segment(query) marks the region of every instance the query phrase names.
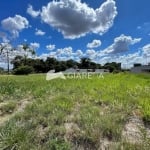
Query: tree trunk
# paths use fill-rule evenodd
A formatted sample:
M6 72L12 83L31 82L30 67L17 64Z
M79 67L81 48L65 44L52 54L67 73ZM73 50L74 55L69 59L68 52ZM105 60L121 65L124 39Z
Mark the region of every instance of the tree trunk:
M9 65L10 61L9 63L9 53L7 49L7 71L9 75L10 70Z

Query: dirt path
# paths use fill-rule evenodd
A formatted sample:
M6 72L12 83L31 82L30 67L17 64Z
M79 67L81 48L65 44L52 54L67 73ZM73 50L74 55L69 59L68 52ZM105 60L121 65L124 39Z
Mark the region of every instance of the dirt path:
M66 117L66 121L64 125L66 132L65 136L64 137L66 141L71 140L69 139L73 138L74 134L76 134L76 132L80 132L80 130L77 124L73 121L75 116L79 110L80 108L80 104L77 103L73 109L72 113L70 114Z
M24 111L24 110L29 103L31 103L30 100L31 99L24 99L20 101L19 101L14 112L10 114L7 114L0 116L0 126L4 124L5 122L9 120L14 116L16 116L14 115L20 112ZM0 106L7 104L6 101L5 103L1 103Z
M131 116L128 122L126 123L123 131L122 134L123 139L124 139L128 142L134 144L138 144L144 142L142 141L146 139L144 138L150 138L150 129L145 126L142 119L137 116Z

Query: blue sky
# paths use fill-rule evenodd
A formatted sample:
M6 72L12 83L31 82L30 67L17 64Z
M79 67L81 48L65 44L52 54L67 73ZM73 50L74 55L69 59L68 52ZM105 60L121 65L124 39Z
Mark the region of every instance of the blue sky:
M142 63L144 64L150 61L150 15L149 11L150 1L148 0L76 0L59 0L55 1L45 0L12 0L14 1L6 0L0 0L0 42L2 43L10 41L13 45L17 46L23 43L27 43L32 46L36 50L38 58L54 57L61 60L74 59L78 61L82 57L90 57L94 62L104 63L114 61L121 62L125 67L132 66L136 62ZM1 60L1 66L3 63Z

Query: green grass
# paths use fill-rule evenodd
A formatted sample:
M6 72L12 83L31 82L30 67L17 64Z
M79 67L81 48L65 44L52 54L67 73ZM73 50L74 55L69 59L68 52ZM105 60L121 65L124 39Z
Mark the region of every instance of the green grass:
M0 109L1 115L5 114L9 114L13 113L16 107L16 102L12 101L10 101L10 102L5 104L5 102L1 107L0 105Z
M14 76L0 76L0 103L7 103L0 107L3 115L11 113L15 110L17 104L25 99L29 99L31 103L21 112L17 113L8 121L0 127L0 149L5 150L13 149L20 150L30 150L28 149L37 150L61 150L78 149L82 148L87 149L98 149L100 145L100 139L106 138L115 143L119 143L116 149L120 149L122 146L125 149L137 149L141 147L148 149L149 140L141 144L130 144L122 141L121 134L125 124L130 116L132 116L134 111L138 112L139 117L143 119L146 124L150 124L150 76L142 74L138 75L124 73L120 74L106 74L103 79L93 75L92 79L69 79L65 80L59 79L55 79L47 82L44 75ZM78 127L67 133L65 126L65 123L71 123Z

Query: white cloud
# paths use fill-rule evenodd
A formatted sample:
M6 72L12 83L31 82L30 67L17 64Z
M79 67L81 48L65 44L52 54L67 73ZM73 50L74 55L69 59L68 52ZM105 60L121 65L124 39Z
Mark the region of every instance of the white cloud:
M101 52L102 53L107 54L111 54L109 53L115 54L125 52L129 50L129 45L133 45L141 41L141 38L134 38L134 39L130 36L126 36L122 34L122 35L114 39L114 43Z
M142 49L143 55L147 57L148 55L150 58L150 44L145 45Z
M68 46L70 47L67 47L58 49L55 51L51 51L48 53L43 53L43 54L39 56L39 58L44 59L48 58L46 57L51 57L55 58L59 60L67 60L72 59L78 61L80 61L80 58L84 56L86 56L83 52L82 50L78 50L74 52L73 51L72 47Z
M81 0L62 0L58 1L53 1L48 3L47 6L43 6L42 9L41 14L41 18L44 22L57 29L58 29L58 31L62 33L65 38L72 39L78 38L82 36L84 36L88 33L94 33L102 35L103 34L108 31L108 30L113 24L114 18L116 17L117 13L115 2L114 0L108 0L102 4L99 8L95 9L89 7L86 3L82 3Z
M90 58L90 59L94 59L97 55L97 52L95 50L91 49L90 50L86 50L86 56Z
M15 50L12 45L7 43L1 43L0 45L0 49L1 47L5 47L4 48L0 56L0 67L2 67L6 69L7 67L7 52L9 52L9 58L10 62L18 55L22 55L22 53L19 48L19 46L15 47L17 48ZM10 65L11 70L13 66L10 64Z
M52 44L50 44L46 46L46 49L51 51L55 49L56 45Z
M19 32L23 30L24 29L29 27L29 23L27 19L26 18L19 15L15 15L14 17L9 17L1 21L2 28L10 32L13 36L13 37L17 37L19 36Z
M73 52L73 51L72 47L68 46L70 47L60 48L62 49L57 49L56 53L58 54L56 55L63 56L71 56Z
M77 50L75 54L76 56L81 57L83 56L83 54L82 50Z
M35 42L34 43L30 43L30 46L34 49L38 49L40 46L40 44Z
M40 11L37 11L33 10L33 9L32 5L29 5L27 9L27 13L33 17L34 18L38 17L40 15Z
M50 52L49 55L49 57L54 57L55 59L56 55L56 52Z
M0 37L2 40L2 42L7 43L9 42L9 40L6 33L2 32L0 32Z
M36 28L35 35L37 35L41 36L45 35L45 32L41 31L43 30L37 29Z
M87 44L87 48L96 48L100 46L101 46L101 41L99 40L95 40L97 39L94 40L90 43Z
M36 58L46 60L48 56L49 58L50 54L48 53L42 53L41 55Z
M139 51L134 53L123 55L109 55L102 57L101 56L98 60L97 58L95 62L97 62L101 64L104 64L110 62L114 62L121 63L123 68L129 68L133 67L134 62L135 63L138 63L145 64L143 57L140 53Z
M35 56L34 57L31 51L26 51L23 49L23 45L17 45L16 49L14 50L13 51L12 60L15 56L20 55L18 56L23 56L24 58L25 54L28 58L34 58Z
M146 64L148 62L145 58L145 52L146 54L148 53L149 55L149 51L150 45L148 44L141 48L143 49L136 51L138 52L132 53L127 54L121 53L118 55L112 55L111 53L106 55L101 55L101 51L96 51L92 49L89 49L84 52L82 50L78 50L74 52L72 48L73 47L67 47L58 49L55 51L51 51L48 53L42 54L40 57L40 58L45 59L48 57L53 57L59 60L67 60L72 59L79 62L81 57L87 57L91 59L93 61L102 64L104 64L108 62L114 62L121 63L123 68L129 68L133 67L133 64L136 63ZM130 44L133 44L139 40L133 39L131 41L130 39Z

